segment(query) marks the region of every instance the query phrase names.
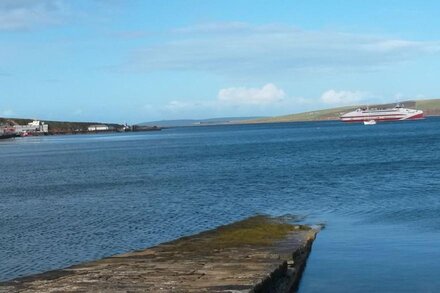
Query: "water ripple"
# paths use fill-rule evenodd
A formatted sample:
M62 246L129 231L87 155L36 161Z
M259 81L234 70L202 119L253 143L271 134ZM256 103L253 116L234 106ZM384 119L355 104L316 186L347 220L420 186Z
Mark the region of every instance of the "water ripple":
M135 249L143 248L230 222L258 213L277 215L294 214L324 220L332 215L354 218L371 223L396 223L440 231L440 200L437 192L440 188L440 119L429 119L421 122L401 124L385 124L368 129L359 125L345 125L334 122L188 128L172 129L153 134L53 137L25 139L0 144L0 158L3 172L0 181L0 280L36 273Z

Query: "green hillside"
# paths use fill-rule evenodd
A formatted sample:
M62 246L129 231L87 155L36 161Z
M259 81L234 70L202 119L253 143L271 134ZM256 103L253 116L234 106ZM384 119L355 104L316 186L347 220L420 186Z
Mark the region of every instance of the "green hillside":
M427 116L440 116L440 99L430 99L428 100L417 100L416 103L416 108L424 111L424 114Z
M275 123L279 122L312 121L335 120L339 119L340 115L349 112L358 108L366 105L356 105L354 106L341 107L321 110L320 110L288 115L271 117L266 118L243 121L243 123ZM416 108L424 111L426 116L440 116L440 99L431 99L427 100L406 101L402 102L407 107L412 108ZM390 104L368 105L371 107L385 108L392 107L396 104L391 102Z
M320 110L288 115L271 117L259 119L244 121L244 123L270 123L283 122L304 121L328 120L333 120L337 119L341 114L349 111L357 107L340 107L338 108Z

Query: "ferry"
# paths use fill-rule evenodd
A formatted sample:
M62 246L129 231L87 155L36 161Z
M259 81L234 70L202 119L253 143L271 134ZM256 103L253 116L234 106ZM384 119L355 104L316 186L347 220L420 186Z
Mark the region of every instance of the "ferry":
M394 108L382 109L371 108L371 109L367 107L363 108L359 108L355 111L349 112L339 117L342 122L358 122L373 121L377 122L382 121L389 121L408 120L423 119L424 115L422 110L417 110L413 109L405 108L403 104L397 104Z

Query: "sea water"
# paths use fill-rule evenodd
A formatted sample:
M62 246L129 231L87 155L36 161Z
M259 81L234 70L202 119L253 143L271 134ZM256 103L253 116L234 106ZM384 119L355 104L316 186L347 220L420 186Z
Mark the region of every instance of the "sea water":
M321 122L175 128L155 132L116 134L31 137L0 141L0 281L65 267L90 260L146 247L228 223L256 214L280 215L289 214L303 216L307 224L325 223L326 227L316 238L300 287L300 292L436 292L440 291L440 138L440 119L430 118L420 121L386 123L369 126L336 122Z

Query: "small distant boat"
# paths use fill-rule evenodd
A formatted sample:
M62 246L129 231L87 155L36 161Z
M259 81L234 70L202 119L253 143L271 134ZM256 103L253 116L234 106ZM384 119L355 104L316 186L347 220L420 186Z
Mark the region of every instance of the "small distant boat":
M376 123L376 121L374 120L369 120L367 121L363 121L364 125L375 125Z

